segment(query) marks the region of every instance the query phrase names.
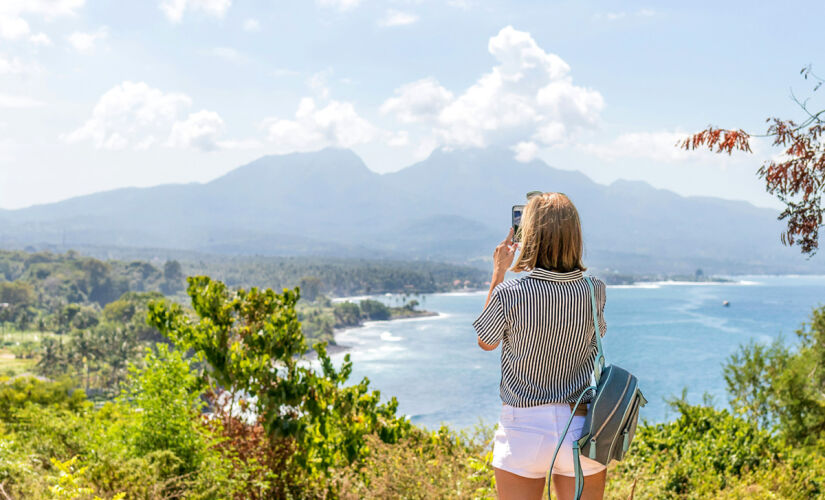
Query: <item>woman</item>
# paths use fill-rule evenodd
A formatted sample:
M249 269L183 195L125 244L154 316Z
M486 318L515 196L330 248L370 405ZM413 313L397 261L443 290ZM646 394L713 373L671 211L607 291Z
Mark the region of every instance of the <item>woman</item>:
M582 234L577 210L570 200L562 193L544 193L530 198L521 219L521 252L513 265L517 244L513 242L513 228L494 252L494 271L484 311L473 324L478 334L478 345L485 350L493 350L501 343L501 375L500 393L503 405L495 439L493 459L498 494L501 499L540 499L543 492L546 474L558 441L571 414L571 405L590 383L596 352L596 343L589 288L582 275ZM583 409L574 418L553 469L552 482L559 500L574 498L572 441L580 436L587 409ZM582 468L585 475L582 499L602 499L604 492L606 472L602 464L582 456ZM606 296L604 283L594 278L601 336L607 331L603 313ZM506 270L512 265L513 272L530 271L526 276L503 282ZM587 394L582 401L590 401Z

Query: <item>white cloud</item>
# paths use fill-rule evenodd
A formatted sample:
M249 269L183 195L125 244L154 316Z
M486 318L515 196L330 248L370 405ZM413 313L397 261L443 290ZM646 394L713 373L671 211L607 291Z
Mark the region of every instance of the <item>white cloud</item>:
M85 0L3 0L0 4L0 13L8 15L16 15L28 13L39 15L47 19L51 19L62 16L72 15L85 4Z
M0 93L0 108L29 108L43 106L44 102L23 96L18 96Z
M0 5L0 38L13 40L22 38L30 33L30 26L23 16L34 15L50 20L57 17L73 15L85 4L85 0L1 0ZM44 34L40 33L29 37L34 44L42 44L49 38Z
M10 58L0 54L0 75L14 75L31 74L40 72L41 70L39 66L33 63L28 63L17 57Z
M106 27L102 27L93 32L74 32L66 38L72 47L79 52L88 52L93 50L98 41L106 39L108 35L108 30Z
M424 132L431 134L439 145L449 147L483 147L493 143L505 142L507 146L523 143L516 151L525 159L529 151L527 144L532 143L536 149L566 142L579 130L593 128L598 125L604 102L600 92L573 84L569 65L557 55L544 51L527 32L519 31L507 26L489 40L488 50L498 64L471 86L456 96L442 86L433 77L401 86L396 91L396 96L385 101L381 108L384 113L394 113L402 123L420 123L430 129Z
M419 20L417 15L405 12L394 10L388 10L383 18L378 23L380 26L389 27L409 25L413 24Z
M307 81L307 83L317 96L323 99L327 99L329 97L330 91L327 83L329 79L333 74L332 69L328 68L327 69L314 73Z
M403 85L394 91L397 96L387 99L380 108L381 113L392 113L403 123L425 122L436 120L443 109L454 100L453 94L443 87L433 78L427 78Z
M177 122L173 124L168 144L173 147L181 147L197 149L203 151L213 151L219 149L218 139L225 129L224 122L216 112L202 110L195 113L191 113L185 120Z
M352 9L356 7L360 4L362 0L316 0L317 4L322 7L334 8L339 10L344 11Z
M199 11L211 16L218 18L222 18L231 6L232 0L162 0L160 3L160 8L169 20L176 23L181 21L186 11L190 11L194 12Z
M68 144L89 140L99 149L121 149L131 146L145 148L155 143L168 134L181 111L191 106L191 100L187 95L179 93L165 93L142 82L133 82L125 81L103 94L94 107L92 115L81 127L62 137Z
M408 132L404 131L398 131L398 132L387 134L386 139L387 145L394 147L400 147L405 146L409 144L409 136Z
M667 164L671 165L688 164L694 166L711 166L721 169L743 167L750 169L753 165L769 159L774 150L769 141L761 138L751 138L750 145L753 153L749 155L732 155L720 154L706 150L685 150L678 144L691 134L680 131L661 130L652 132L632 132L619 135L612 140L601 144L583 144L575 146L580 152L593 155L605 162L618 165L639 162L649 162L662 165Z
M641 132L621 134L612 141L604 144L589 144L579 147L585 151L591 153L604 160L613 161L623 158L639 158L653 160L659 162L676 162L688 160L695 160L699 158L705 159L708 157L701 151L687 151L677 146L678 142L686 138L689 134L681 132L663 131L656 132Z
M313 98L305 97L300 102L294 119L266 118L263 123L268 139L274 145L276 152L310 151L329 146L349 147L370 142L384 135L365 119L358 115L351 103L330 100L324 107L319 107Z
M36 45L47 46L53 45L51 39L46 34L41 32L30 36L29 41Z
M257 141L241 141L219 140L225 129L224 122L216 112L203 110L183 116L192 103L191 98L184 93L164 92L141 82L124 81L101 96L92 111L91 117L79 128L60 137L64 142L75 143L91 141L97 149L119 150L128 148L145 149L157 145L179 148L189 148L207 152L222 149L256 147Z
M516 153L515 159L520 162L531 162L537 155L539 148L535 142L529 141L523 141L510 148Z
M0 38L3 38L12 40L20 38L28 34L30 30L28 23L22 17L4 17L0 16Z
M249 18L244 21L243 26L243 30L249 32L259 32L261 28L259 21L253 18Z

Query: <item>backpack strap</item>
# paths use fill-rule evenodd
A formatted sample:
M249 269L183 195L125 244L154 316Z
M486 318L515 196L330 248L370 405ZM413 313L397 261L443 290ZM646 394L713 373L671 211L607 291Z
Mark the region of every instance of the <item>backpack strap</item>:
M602 373L605 365L605 359L600 330L598 322L598 309L596 301L594 284L590 276L583 277L587 283L589 289L594 327L594 333L597 345L597 354L594 363L594 372L595 385L598 385Z
M574 441L573 445L574 465L574 473L575 479L574 485L575 499L580 500L583 490L583 481L584 483L583 473L580 460L580 449L578 441Z
M593 376L595 383L587 388L581 393L571 411L571 414L556 446L546 480L547 499L551 500L551 480L553 468L555 461L569 429L576 410L580 405L583 397L592 390L595 394L605 363L605 359L598 322L598 310L595 295L595 289L591 277L587 276L584 278L588 286L592 311L594 327L594 333L597 345L597 354L594 364ZM583 474L580 461L580 450L578 440L574 440L573 446L574 462L575 490L574 491L576 500L579 500L583 491Z

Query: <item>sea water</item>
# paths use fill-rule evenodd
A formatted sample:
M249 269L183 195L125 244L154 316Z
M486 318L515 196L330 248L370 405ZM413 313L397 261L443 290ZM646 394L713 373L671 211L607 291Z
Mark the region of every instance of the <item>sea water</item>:
M674 416L665 400L678 396L686 389L689 402L700 402L706 394L721 408L728 404L722 365L741 345L750 341L769 343L781 335L790 344L797 343L796 330L808 320L814 307L825 304L825 276L747 276L733 278L735 283L684 283L664 282L608 287L605 317L608 327L604 342L608 362L622 367L639 376L640 386L649 402L642 412L642 418L652 422L666 421ZM337 343L347 346L353 363L352 382L368 376L372 388L380 390L384 401L390 396L397 396L400 413L408 415L414 423L432 428L444 423L456 428L468 428L480 422L495 423L499 412L500 350L485 352L478 347L471 323L483 309L487 292L432 294L417 297L423 309L438 312L439 316L367 323L362 327L346 330L336 336ZM397 296L372 296L391 305L401 301ZM338 353L332 358L339 364L345 353Z

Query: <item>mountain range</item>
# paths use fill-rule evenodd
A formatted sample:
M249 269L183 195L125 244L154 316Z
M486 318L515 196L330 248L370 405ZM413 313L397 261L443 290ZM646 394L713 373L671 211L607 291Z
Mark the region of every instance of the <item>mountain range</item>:
M575 203L580 212L586 243L586 263L600 269L632 273L656 272L681 273L703 268L706 273L755 273L822 272L825 268L820 259L806 259L794 248L783 247L778 238L783 225L776 220L777 211L743 202L704 197L685 197L636 181L616 181L609 185L598 184L579 172L554 168L539 160L523 163L514 160L511 152L503 149L436 151L424 160L394 173L380 174L371 171L353 151L328 148L317 152L262 157L209 182L118 189L16 210L0 210L0 247L81 248L85 246L176 249L218 254L261 255L295 255L442 260L486 265L494 247L508 231L511 205L525 202L525 193L532 190L565 192Z

